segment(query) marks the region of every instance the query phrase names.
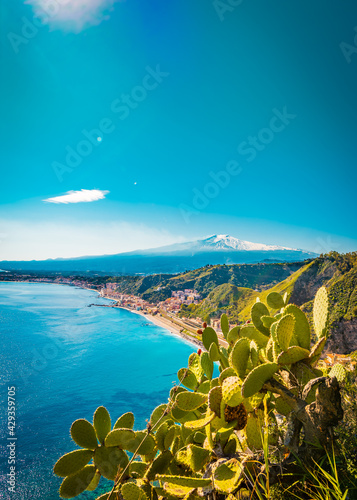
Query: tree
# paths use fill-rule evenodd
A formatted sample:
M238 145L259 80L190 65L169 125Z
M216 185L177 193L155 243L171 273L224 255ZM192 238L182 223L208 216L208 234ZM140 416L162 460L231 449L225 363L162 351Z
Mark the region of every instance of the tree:
M328 323L328 303L327 290L323 287L318 290L314 301L313 320L317 342L311 347L311 330L308 320L299 307L288 303L288 297L272 291L267 297L267 305L257 301L251 309L252 323L230 329L227 316L221 317L221 326L227 347L220 345L216 331L209 326L204 329L202 339L206 351L190 354L187 368L180 369L178 373L179 384L170 390L169 403L160 405L153 411L146 430L134 431L134 414L126 413L117 420L112 431L110 416L105 407L99 407L94 414L93 425L84 419L76 420L71 427L71 435L76 444L83 448L63 456L55 465L54 472L64 478L60 491L62 498L72 498L86 489L95 490L102 475L115 482L112 491L100 496L100 500L154 500L158 498L194 500L204 496L209 498L226 497L244 490L258 490L263 476L268 485L287 480L296 481L297 461L309 464L331 449L334 441L333 428L343 416L338 379L343 378L343 367L337 367L328 378L316 366L326 343ZM214 361L219 364L220 376L214 378Z

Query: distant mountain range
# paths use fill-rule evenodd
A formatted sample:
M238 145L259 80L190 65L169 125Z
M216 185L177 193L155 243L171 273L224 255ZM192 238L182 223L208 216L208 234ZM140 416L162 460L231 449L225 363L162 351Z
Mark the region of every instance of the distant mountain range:
M142 274L165 273L177 273L202 267L206 265L229 264L242 264L262 262L295 262L316 257L315 253L299 249L243 241L228 235L214 235L204 239L170 245L157 248L121 253L113 255L93 256L87 256L68 259L50 259L42 261L1 261L0 265L3 270L42 271L75 272L81 273L88 272L98 272L112 274Z

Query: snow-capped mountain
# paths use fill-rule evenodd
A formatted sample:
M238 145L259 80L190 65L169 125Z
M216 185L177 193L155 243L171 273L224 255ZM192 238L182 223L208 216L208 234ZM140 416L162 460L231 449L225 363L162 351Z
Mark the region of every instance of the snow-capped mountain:
M228 235L212 235L207 238L155 248L140 250L112 255L108 255L88 257L82 257L71 259L54 259L43 261L19 262L1 262L1 268L6 269L20 270L76 272L96 272L124 274L132 274L177 273L202 267L208 264L214 265L221 264L243 264L263 262L295 262L313 258L318 256L312 252L280 246L254 243L238 239Z

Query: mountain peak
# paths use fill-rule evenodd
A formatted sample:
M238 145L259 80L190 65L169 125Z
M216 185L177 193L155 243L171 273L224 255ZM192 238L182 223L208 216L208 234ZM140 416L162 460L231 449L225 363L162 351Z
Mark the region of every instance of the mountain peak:
M271 245L256 243L238 239L227 234L222 234L218 235L212 235L205 238L196 242L201 246L205 248L209 248L212 250L240 250L249 251L253 250L257 251L282 250L297 250L291 248L275 245Z

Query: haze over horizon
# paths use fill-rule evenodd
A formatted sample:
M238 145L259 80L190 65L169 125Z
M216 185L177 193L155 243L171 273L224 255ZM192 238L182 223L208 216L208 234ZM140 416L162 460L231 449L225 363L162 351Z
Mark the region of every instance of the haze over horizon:
M1 6L2 19L8 28L1 40L3 67L0 101L4 117L1 130L0 260L36 260L122 253L200 239L212 234L228 234L245 241L305 249L319 254L335 250L340 252L357 251L356 180L357 49L354 44L357 5L352 2L328 5L322 0L309 4L277 0L272 6L261 0L219 10L217 2L194 4L188 0L154 0L150 3L101 0L67 2L55 11L46 13L46 0L14 1Z

